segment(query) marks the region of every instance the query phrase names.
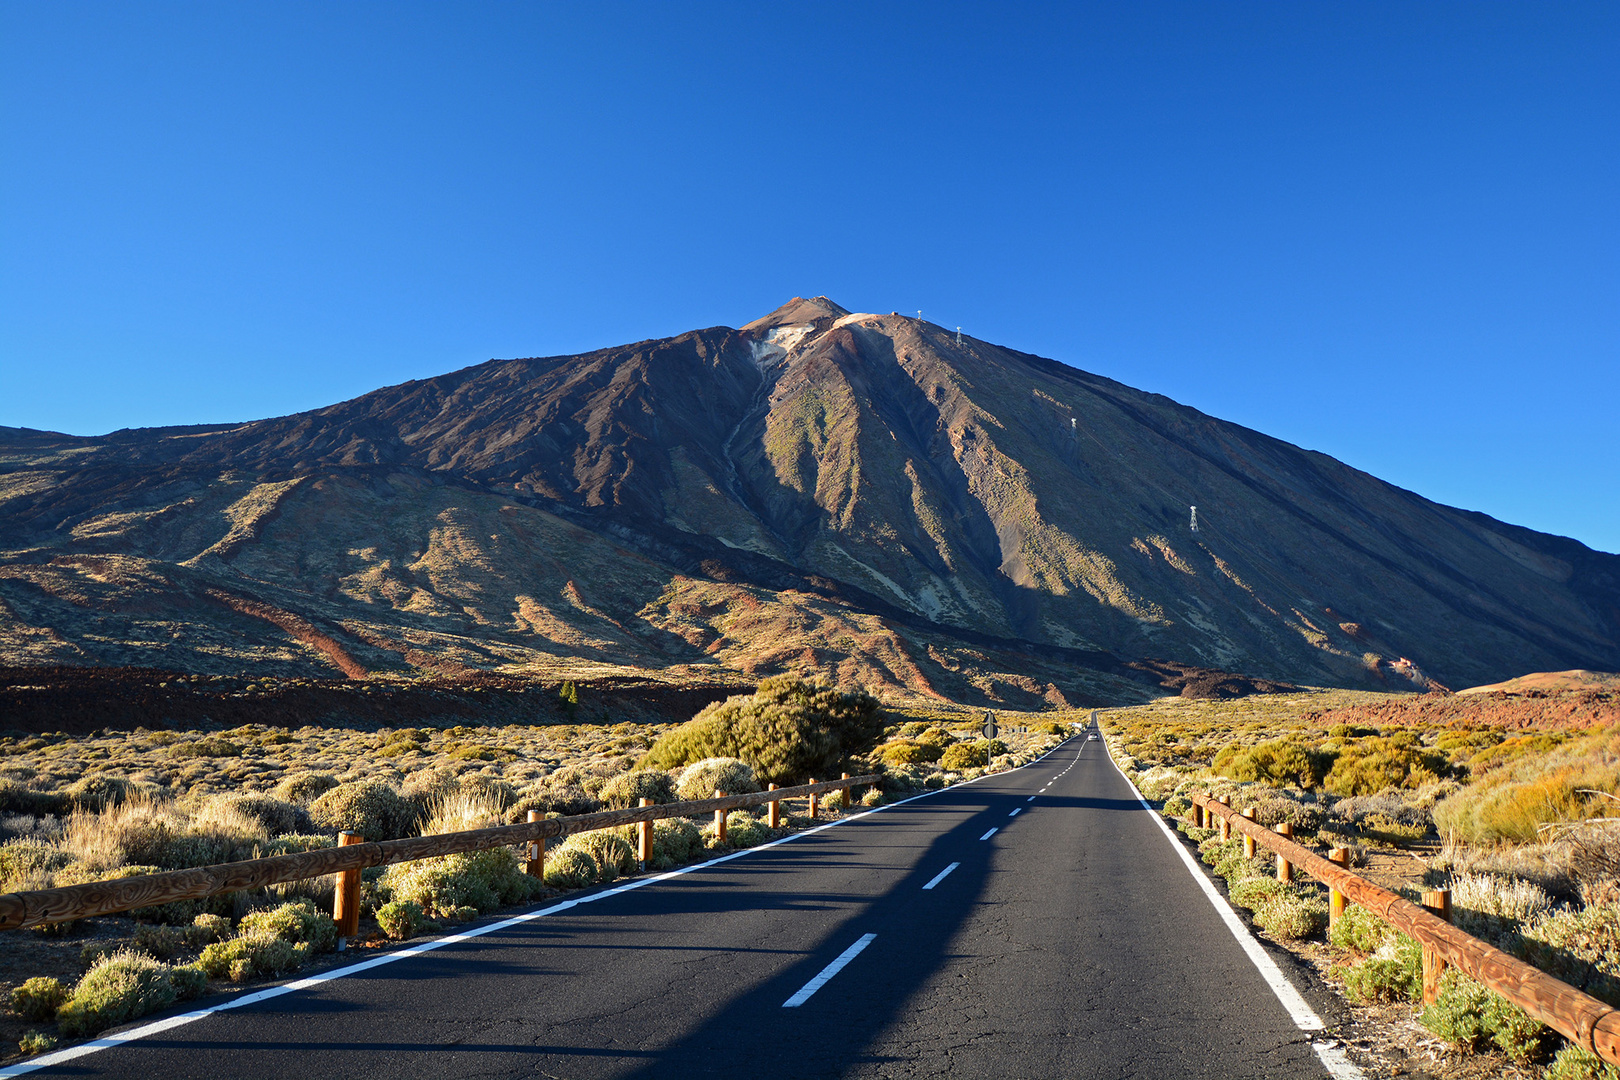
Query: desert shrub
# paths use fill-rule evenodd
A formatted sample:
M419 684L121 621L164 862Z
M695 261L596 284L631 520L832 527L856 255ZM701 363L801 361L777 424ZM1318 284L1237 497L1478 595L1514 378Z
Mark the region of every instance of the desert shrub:
M420 930L425 918L424 910L421 904L411 900L396 900L385 904L378 908L375 914L376 921L384 933L393 940L406 940L416 935Z
M314 952L329 952L335 948L337 936L336 925L332 917L316 909L310 900L281 904L275 908L251 912L243 917L239 926L241 933L266 932L293 943L308 943Z
M236 937L205 946L196 965L211 978L227 978L238 983L257 976L269 976L296 970L306 962L314 949L307 943L293 943L268 930L261 929L239 933Z
M1370 795L1392 788L1416 788L1449 774L1450 766L1444 754L1424 747L1416 733L1398 732L1390 736L1359 739L1342 747L1323 781L1323 786L1331 793L1345 796Z
M1172 768L1156 767L1140 774L1134 778L1134 782L1143 797L1151 801L1162 801L1169 796L1180 779L1180 774Z
M1517 934L1520 929L1553 910L1552 900L1541 888L1528 881L1481 873L1454 875L1450 881L1454 925L1475 936L1498 941Z
M31 886L43 887L47 876L71 863L74 856L51 846L27 841L10 841L0 845L0 890L13 891Z
M1567 1044L1558 1053L1544 1075L1544 1080L1620 1080L1620 1068L1605 1062L1592 1052L1573 1044Z
M946 751L937 746L904 740L898 740L885 744L879 751L879 757L885 764L898 765L938 762Z
M936 774L930 770L901 766L886 769L879 784L884 792L908 793L926 788L928 778Z
M946 749L939 760L939 764L944 770L955 771L988 766L989 758L984 748L984 741L955 743Z
M1281 897L1289 895L1293 892L1290 886L1271 877L1256 877L1240 881L1229 888L1229 896L1233 903L1252 910Z
M467 790L458 790L429 802L424 811L421 829L422 835L436 835L494 827L505 825L501 804L484 793Z
M121 951L102 958L82 977L69 998L57 1010L57 1021L63 1034L75 1037L86 1036L165 1007L177 1000L178 994L171 979L172 968L147 955L131 951Z
M751 766L739 759L732 757L711 757L694 762L681 770L676 779L676 794L681 801L694 801L712 798L717 790L732 795L753 793L762 790Z
M1333 754L1288 738L1264 742L1252 747L1229 745L1216 754L1211 765L1215 772L1234 780L1311 788L1319 786L1333 763Z
M1584 908L1559 910L1543 915L1524 927L1518 950L1527 961L1565 982L1620 1009L1620 903L1590 904Z
M1362 819L1358 826L1364 838L1377 844L1394 847L1420 840L1428 834L1427 824L1407 824L1380 814L1371 814Z
M1235 853L1225 857L1214 864L1215 873L1227 881L1229 888L1240 882L1252 879L1269 877L1274 865L1268 860L1259 856L1249 857L1242 854L1241 845Z
M71 807L71 803L65 794L35 790L14 780L0 779L0 813L24 814L36 817L65 814Z
M194 964L171 967L170 972L171 985L175 988L177 1000L184 1001L194 999L206 992L209 976L200 966Z
M651 799L655 804L663 804L675 801L675 787L673 779L668 771L653 769L643 769L619 774L609 779L597 796L610 808L624 808L638 806L641 798Z
M706 844L711 847L748 848L772 840L773 834L765 819L753 816L746 811L739 810L727 813L727 838L724 845L719 844L713 822L704 826L702 832Z
M272 837L261 846L261 855L268 858L275 855L299 853L333 847L336 843L333 837L325 834L289 834Z
M357 781L336 786L316 799L309 806L310 816L318 827L331 831L348 831L357 833L369 841L393 839L403 836L413 823L414 811L410 803L400 797L392 787L379 781Z
M62 793L74 809L83 812L99 812L119 805L142 794L141 788L133 782L119 776L95 775L81 778L63 789Z
M610 830L596 830L590 832L576 833L566 838L559 850L571 849L581 850L590 854L598 867L598 881L604 883L611 882L621 875L635 872L637 868L635 848L621 836Z
M516 788L511 784L494 776L483 773L470 773L460 777L457 784L458 790L481 799L503 810L514 804L519 796Z
M588 852L575 848L560 847L554 851L548 851L545 859L544 878L546 884L561 889L572 889L583 888L595 883L600 869L595 860Z
M657 870L666 870L690 862L704 851L702 831L693 821L682 818L660 820L654 823L652 859L648 867Z
M529 899L534 895L538 883L524 872L523 865L511 848L501 847L390 865L381 880L381 885L392 899L416 901L431 917L456 917L456 909L471 908L478 912L485 912ZM548 872L554 858L548 853Z
M1359 962L1342 969L1347 992L1353 999L1365 1002L1417 1001L1421 999L1422 980L1421 948L1415 940L1403 934L1393 933L1376 951Z
M1330 944L1337 948L1354 951L1363 954L1372 954L1384 946L1389 939L1392 932L1388 925L1373 913L1360 905L1348 905L1343 916L1332 927L1329 934Z
M10 997L10 1005L12 1012L27 1021L35 1023L47 1023L53 1021L58 1009L68 998L68 993L57 979L49 977L34 977L13 988Z
M263 832L271 835L308 833L314 830L309 814L296 803L269 795L251 792L237 792L216 796L210 801L231 809L256 822Z
M1423 1011L1419 1021L1442 1038L1462 1049L1473 1051L1492 1043L1518 1064L1528 1064L1544 1057L1554 1038L1552 1031L1517 1007L1453 968L1443 975L1437 1000Z
M28 1030L19 1041L19 1049L24 1056L33 1056L54 1049L57 1045L56 1037L33 1030Z
M205 736L198 739L173 745L169 751L170 756L178 759L240 757L243 750L241 745L218 736Z
M1199 844L1212 837L1218 835L1215 829L1195 826L1188 821L1182 820L1175 823L1178 830L1195 844Z
M1167 817L1179 817L1188 813L1192 810L1193 805L1189 799L1179 795L1174 795L1165 801L1162 808L1163 815Z
M552 813L569 816L592 812L600 808L600 801L584 788L579 781L576 770L564 769L525 789L520 795L519 800L508 809L507 820L517 822L524 820L528 811L534 810L543 814Z
M1243 848L1242 841L1236 838L1221 840L1218 834L1198 844L1199 857L1208 865L1215 866L1231 856L1241 854Z
M1258 823L1270 828L1285 822L1300 832L1315 832L1321 825L1323 818L1322 812L1318 807L1292 799L1273 795L1259 798L1253 802Z
M339 781L330 774L304 770L289 773L272 788L272 796L301 804L307 804L339 785Z
M763 681L752 696L736 696L706 708L691 720L658 739L642 764L668 770L712 757L731 756L750 763L759 781L785 783L809 777L832 775L851 757L871 750L883 732L883 714L876 699L863 690L845 692L789 676L778 676Z
M1320 932L1328 923L1328 908L1321 900L1291 892L1279 895L1264 902L1254 910L1254 920L1276 939L1287 941L1303 940Z

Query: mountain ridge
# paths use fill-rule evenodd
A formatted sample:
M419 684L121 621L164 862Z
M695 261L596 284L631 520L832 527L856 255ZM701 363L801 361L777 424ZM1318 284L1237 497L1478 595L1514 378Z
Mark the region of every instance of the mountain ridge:
M566 356L493 360L282 418L78 437L0 428L0 658L107 663L185 655L126 617L117 649L76 625L86 604L182 612L181 595L244 594L353 638L420 635L413 652L479 668L565 667L586 653L641 668L833 671L908 693L953 691L995 702L1022 678L1040 700L1140 680L1131 662L1152 659L1291 682L1378 687L1477 686L1533 670L1620 669L1620 557L1430 501L1330 458L1097 375L904 316L851 312L824 297L797 298L757 320ZM130 580L91 586L73 561L112 556ZM750 603L775 615L753 629L782 647L725 632ZM241 655L256 633L232 621L224 654ZM990 689L979 686L967 653L989 649ZM278 664L327 662L277 644ZM555 558L556 543L575 553L576 567Z

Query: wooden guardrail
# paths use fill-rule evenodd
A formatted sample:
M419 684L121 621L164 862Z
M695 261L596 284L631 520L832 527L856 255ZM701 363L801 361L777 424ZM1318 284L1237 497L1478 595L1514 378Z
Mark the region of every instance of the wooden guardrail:
M344 924L355 920L359 872L362 868L511 845L530 844L530 871L535 872L546 839L674 817L697 817L713 811L722 823L726 811L780 801L843 790L846 807L849 788L878 783L879 775L845 776L840 779L752 793L530 821L521 824L395 840L367 842L355 834L343 834L338 847L212 866L82 884L51 889L0 895L0 931L67 921L340 873L346 874L337 891L336 909Z
M1248 854L1257 842L1276 853L1280 880L1296 866L1330 887L1336 895L1330 909L1342 914L1344 898L1359 904L1417 941L1423 949L1425 996L1431 998L1445 964L1453 965L1544 1024L1611 1064L1620 1064L1620 1011L1449 924L1449 897L1436 897L1434 905L1443 915L1389 891L1253 820L1253 808L1238 813L1227 803L1203 794L1191 796L1195 825L1219 819L1223 837L1235 830L1243 834Z

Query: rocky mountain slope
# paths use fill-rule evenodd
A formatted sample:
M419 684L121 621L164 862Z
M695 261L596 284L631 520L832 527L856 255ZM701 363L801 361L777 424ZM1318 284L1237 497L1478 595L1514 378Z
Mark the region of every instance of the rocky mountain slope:
M306 413L234 426L124 431L93 439L0 428L0 659L10 663L139 664L186 670L368 673L479 668L585 679L651 671L675 680L727 680L784 670L827 670L890 692L1025 705L1132 694L1189 665L1307 683L1370 687L1469 686L1536 670L1620 668L1620 557L1431 502L1333 460L1094 375L897 315L853 314L819 297L795 300L756 322L564 357L494 361ZM1127 661L1161 657L1150 677Z

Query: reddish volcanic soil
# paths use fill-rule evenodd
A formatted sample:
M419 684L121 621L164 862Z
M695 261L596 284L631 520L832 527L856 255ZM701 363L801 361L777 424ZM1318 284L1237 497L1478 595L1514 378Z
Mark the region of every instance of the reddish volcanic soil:
M1620 721L1620 691L1610 689L1557 692L1534 690L1517 694L1499 692L1458 695L1436 693L1308 714L1306 720L1329 726L1336 724L1477 727L1493 727L1509 730L1552 730L1588 727Z

